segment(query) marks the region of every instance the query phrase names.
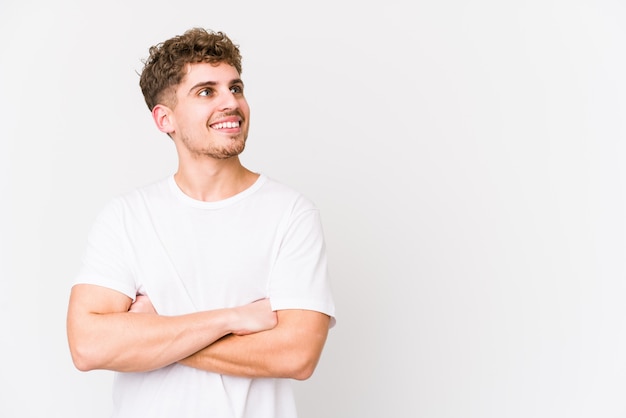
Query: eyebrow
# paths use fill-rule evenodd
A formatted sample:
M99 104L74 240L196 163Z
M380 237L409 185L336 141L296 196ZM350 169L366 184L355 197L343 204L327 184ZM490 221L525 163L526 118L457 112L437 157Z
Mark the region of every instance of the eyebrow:
M196 84L189 89L189 93L191 93L195 90L199 88L204 87L216 86L218 83L214 81L203 81ZM234 79L229 82L229 86L230 86L238 84L244 85L243 81L240 79Z

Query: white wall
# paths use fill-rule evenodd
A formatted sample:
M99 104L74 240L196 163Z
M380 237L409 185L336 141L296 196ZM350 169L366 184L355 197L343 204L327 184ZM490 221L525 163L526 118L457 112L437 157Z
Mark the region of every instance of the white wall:
M106 417L110 408L110 372L78 373L71 365L65 335L65 313L70 286L94 215L111 196L171 173L175 168L174 148L154 127L138 87L138 71L149 46L197 25L224 31L242 46L247 95L252 108L252 130L243 160L251 168L295 186L314 200L323 212L338 310L338 325L332 331L319 368L311 380L296 384L302 418L382 418L622 417L626 415L625 192L626 6L617 0L465 1L297 2L117 1L101 2L8 0L0 4L0 336L0 417Z

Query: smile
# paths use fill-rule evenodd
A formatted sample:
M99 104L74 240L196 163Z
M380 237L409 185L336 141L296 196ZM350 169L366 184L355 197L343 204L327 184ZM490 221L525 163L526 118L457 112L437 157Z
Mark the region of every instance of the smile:
M239 128L240 126L240 122L236 121L237 122L222 122L211 125L211 128L216 129L220 129Z

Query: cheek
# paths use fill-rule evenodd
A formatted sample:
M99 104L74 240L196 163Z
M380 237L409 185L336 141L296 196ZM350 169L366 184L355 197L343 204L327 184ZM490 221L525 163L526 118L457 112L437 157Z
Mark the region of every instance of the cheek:
M189 129L193 129L199 127L204 126L208 124L208 117L202 114L198 113L187 113L183 115L182 114L180 119L181 125Z
M246 119L248 119L250 114L250 109L248 104L246 100L244 99L239 102L239 106L240 112L244 115Z

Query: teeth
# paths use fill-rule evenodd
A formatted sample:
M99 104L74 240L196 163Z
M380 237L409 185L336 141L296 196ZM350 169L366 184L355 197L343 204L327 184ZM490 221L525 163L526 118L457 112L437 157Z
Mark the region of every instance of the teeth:
M240 126L239 122L224 122L222 123L218 123L214 125L213 126L214 129L236 128L237 128Z

